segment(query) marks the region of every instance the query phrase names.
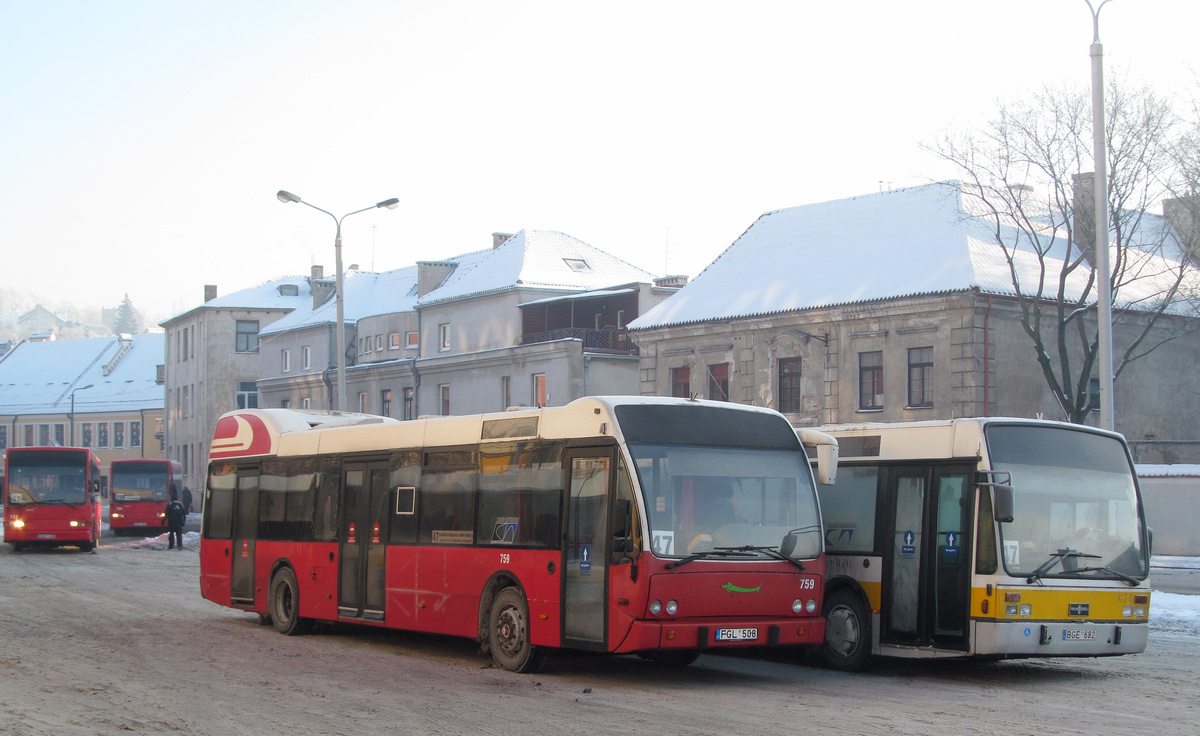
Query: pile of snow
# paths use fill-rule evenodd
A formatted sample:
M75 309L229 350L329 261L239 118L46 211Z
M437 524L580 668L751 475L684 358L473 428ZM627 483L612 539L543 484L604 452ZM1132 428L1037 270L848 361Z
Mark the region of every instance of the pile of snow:
M119 548L128 549L168 550L168 533L165 532L157 536L124 543L115 546ZM183 549L198 549L200 544L200 534L196 532L187 532L182 535Z
M1155 590L1151 597L1150 626L1151 631L1156 634L1167 634L1193 637L1200 636L1200 596L1169 593Z

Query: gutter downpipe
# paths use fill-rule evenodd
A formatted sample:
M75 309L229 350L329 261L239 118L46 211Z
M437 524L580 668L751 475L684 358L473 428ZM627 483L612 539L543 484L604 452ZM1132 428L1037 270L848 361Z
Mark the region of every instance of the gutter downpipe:
M413 400L413 419L420 416L419 404L421 377L417 366L417 362L421 357L422 333L422 314L419 305L415 305L414 310L417 316L418 338L416 353L412 359L411 370L414 377Z
M985 313L984 326L984 401L983 417L990 416L989 411L990 363L990 343L989 326L990 314L992 310L992 295L988 294L987 308Z

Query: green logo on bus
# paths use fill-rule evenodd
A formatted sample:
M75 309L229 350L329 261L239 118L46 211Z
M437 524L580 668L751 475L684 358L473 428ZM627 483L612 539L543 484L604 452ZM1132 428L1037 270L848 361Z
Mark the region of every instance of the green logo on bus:
M752 588L745 588L737 586L731 583L728 583L720 587L732 593L755 593L761 591L761 583L758 587Z

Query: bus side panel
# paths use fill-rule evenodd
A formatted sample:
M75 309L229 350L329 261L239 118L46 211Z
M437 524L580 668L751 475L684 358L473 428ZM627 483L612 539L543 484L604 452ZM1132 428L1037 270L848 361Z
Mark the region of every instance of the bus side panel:
M267 611L270 580L270 576L278 563L285 562L293 568L299 589L299 616L330 621L337 619L337 543L299 543L264 541L256 542L256 581L255 610Z
M200 560L201 568L200 578L201 591L204 598L218 604L226 606L231 606L231 566L232 540L202 539Z
M477 637L480 597L484 587L494 573L501 570L512 573L524 590L528 600L532 643L541 646L560 646L560 582L558 566L561 553L555 550L533 550L502 547L471 548L422 546L418 547L390 547L388 554L387 624L400 628L413 628L427 632L472 637ZM554 563L554 573L550 572L550 563Z

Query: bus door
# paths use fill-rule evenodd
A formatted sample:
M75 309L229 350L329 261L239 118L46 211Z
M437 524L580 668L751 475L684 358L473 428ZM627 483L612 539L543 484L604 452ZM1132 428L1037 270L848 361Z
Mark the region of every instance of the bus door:
M611 535L609 531L609 519L616 459L614 448L580 448L566 451L564 458L568 488L566 536L562 568L564 572L562 644L581 649L605 650L607 625L607 564L611 554Z
M888 525L885 577L889 594L884 597L880 642L965 650L968 646L968 613L970 602L970 527L972 516L971 467L956 466L893 467L888 478L891 503Z
M387 462L346 464L344 470L339 542L339 586L338 615L342 618L356 618L382 621L385 617L385 554L388 535L388 492L389 474Z
M230 599L232 606L253 606L255 597L255 551L258 518L259 474L258 469L239 468L237 475L237 492L235 496L233 513L231 581Z

